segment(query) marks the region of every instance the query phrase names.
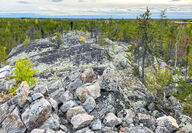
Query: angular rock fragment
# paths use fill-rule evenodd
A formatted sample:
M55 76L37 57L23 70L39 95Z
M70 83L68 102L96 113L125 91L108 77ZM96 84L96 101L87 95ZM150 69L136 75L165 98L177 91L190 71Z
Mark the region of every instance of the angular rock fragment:
M35 128L40 127L43 123L44 122L46 121L49 116L50 116L52 107L48 101L46 99L42 98L42 99L35 101L31 106L30 104L30 108L29 106L22 115L22 119L24 123L28 129L30 131Z
M167 132L165 131L170 132L171 132L171 133L177 130L179 127L176 121L173 117L169 116L162 116L164 117L157 118L157 127L155 131L155 132L160 133L163 131L163 132Z
M104 121L103 121L106 126L113 127L118 125L123 121L121 119L116 117L113 113L108 113L105 117Z
M2 122L2 129L6 129L6 133L24 133L26 129L26 128L21 119L20 120L19 111L17 107L13 110L13 112L8 115L6 119Z
M76 133L95 133L88 128L84 128L82 129L81 129L75 132Z
M79 129L87 126L91 123L94 118L93 116L86 114L80 114L73 116L71 120L71 122L73 126L74 129Z
M90 113L92 110L93 112L93 110L96 106L96 105L95 101L93 97L89 96L83 104L83 106L88 113Z
M68 101L61 106L60 110L64 113L66 112L71 108L78 105L77 104L75 101L69 100L71 101Z
M16 96L13 97L12 102L13 103L17 104L21 107L23 107L28 97L30 88L26 81L22 82L20 86L16 91Z
M85 70L80 76L80 78L83 82L84 83L91 83L92 82L95 75L94 76L94 72L92 68L89 68Z
M30 132L33 133L46 133L44 129L34 129Z
M88 96L91 96L95 99L101 96L100 92L101 90L99 83L95 82L97 83L91 84L86 84L86 85L81 87L76 90L76 93L77 97L82 101L80 102L85 102Z
M91 124L91 128L93 131L100 130L102 128L102 124L100 119L98 119L94 120Z
M86 112L83 108L82 106L78 106L71 108L68 110L66 115L68 120L69 120L75 115L79 114L86 113Z

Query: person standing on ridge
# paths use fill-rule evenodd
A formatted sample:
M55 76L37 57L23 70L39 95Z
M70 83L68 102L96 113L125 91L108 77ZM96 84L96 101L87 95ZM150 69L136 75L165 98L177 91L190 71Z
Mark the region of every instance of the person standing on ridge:
M71 21L70 26L71 26L71 30L73 30L73 21Z

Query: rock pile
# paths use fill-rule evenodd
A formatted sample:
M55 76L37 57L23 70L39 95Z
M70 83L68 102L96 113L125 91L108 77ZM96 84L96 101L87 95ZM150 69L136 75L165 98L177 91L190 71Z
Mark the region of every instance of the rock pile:
M82 84L75 89L67 88L60 86L61 82L65 82L65 80L61 80L55 81L54 86L48 85L44 88L48 88L41 93L36 90L44 90L40 84L29 90L29 86L24 81L13 97L0 104L0 116L1 130L10 133L23 133L27 132L38 133L68 133L72 132L79 133L91 133L98 132L114 133L118 132L125 133L171 133L176 132L180 133L179 129L184 132L191 132L190 126L191 118L183 115L181 116L187 117L179 125L178 120L164 114L152 108L148 109L148 104L145 105L137 103L139 105L128 103L128 105L123 103L124 101L119 101L118 91L111 91L115 88L111 88L109 92L104 89L102 85L105 76L106 78L106 71L110 71L107 68L104 72L103 75L96 79L92 79L96 76L93 69L89 68L78 76L80 80L82 80ZM132 93L131 97L137 97L137 94ZM139 95L142 100L147 94L143 95ZM123 109L116 108L117 105ZM91 73L87 73L87 71L92 71ZM182 125L187 121L186 125ZM79 77L84 77L83 80ZM112 76L107 78L113 78Z
M153 95L149 92L146 89L139 80L130 74L128 66L119 68L118 62L116 59L116 55L123 59L124 54L121 49L110 55L113 57L113 61L105 59L108 57L102 56L103 61L109 65L102 65L102 64L95 66L93 64L79 69L73 67L70 69L61 70L56 73L57 78L51 78L54 74L53 70L44 72L44 67L42 70L36 77L38 81L35 87L29 87L26 82L23 82L15 95L4 100L0 101L0 133L80 133L188 133L192 132L192 119L182 113L182 110L178 113L179 102L173 97L169 97L169 103L172 110L177 109L177 113L174 111L166 111L153 101ZM75 37L71 40L69 35L74 33L70 33L65 36L64 42L68 42L65 50L76 47L74 43ZM33 56L36 58L31 57L38 66L44 65L44 57L38 59L38 56ZM12 61L15 59L14 55L25 55L18 49L13 52L9 60ZM45 47L45 42L39 44L35 47L39 50L43 47L48 50L48 47ZM29 53L34 54L34 51L30 51L29 47L24 49ZM102 51L104 50L93 48L92 51ZM90 56L86 56L91 54L90 51L84 56L94 58ZM4 82L0 82L0 87L4 86ZM87 59L81 58L82 63ZM125 66L124 63L120 62L121 66ZM118 50L122 45L117 45ZM78 58L76 52L74 58ZM5 71L12 71L12 66L10 69ZM74 44L71 47L68 43ZM71 60L72 64L73 64L75 60ZM1 68L0 72L6 68ZM59 53L56 57L60 58ZM52 69L56 68L53 64ZM94 44L88 47L94 47ZM49 46L52 48L53 44ZM62 59L61 63L65 61ZM68 55L68 57L73 55Z

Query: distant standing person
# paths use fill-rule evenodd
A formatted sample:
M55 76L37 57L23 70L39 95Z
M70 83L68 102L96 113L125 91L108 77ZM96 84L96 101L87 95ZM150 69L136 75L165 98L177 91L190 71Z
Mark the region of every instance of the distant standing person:
M73 30L73 21L71 21L70 26L71 26L71 30Z

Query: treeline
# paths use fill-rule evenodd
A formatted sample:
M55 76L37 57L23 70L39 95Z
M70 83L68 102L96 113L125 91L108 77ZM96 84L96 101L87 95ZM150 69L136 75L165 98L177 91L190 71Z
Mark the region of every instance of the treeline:
M112 40L128 42L133 42L135 43L138 39L137 20L131 20L121 19L117 20L113 19L101 19L97 20L83 19L72 19L74 20L66 19L31 19L25 18L19 19L5 18L1 18L0 21L0 63L4 60L11 49L17 45L24 42L25 39L28 38L32 40L39 38L44 38L57 32L62 32L70 29L70 22L73 21L74 23L73 29L81 31L87 31L91 32L93 37L98 37L98 39L103 40L103 38L107 37ZM174 48L177 41L180 40L178 43L180 49L178 51L182 53L182 48L186 46L183 45L187 43L192 39L192 28L191 24L178 24L174 22L179 21L191 21L189 20L167 20L165 15L158 20L152 20L152 24L155 29L156 33L156 39L158 39L161 44L160 51L164 56L165 60L169 60L172 48ZM177 36L179 31L183 38L181 40L181 36ZM103 41L100 43L104 43Z

